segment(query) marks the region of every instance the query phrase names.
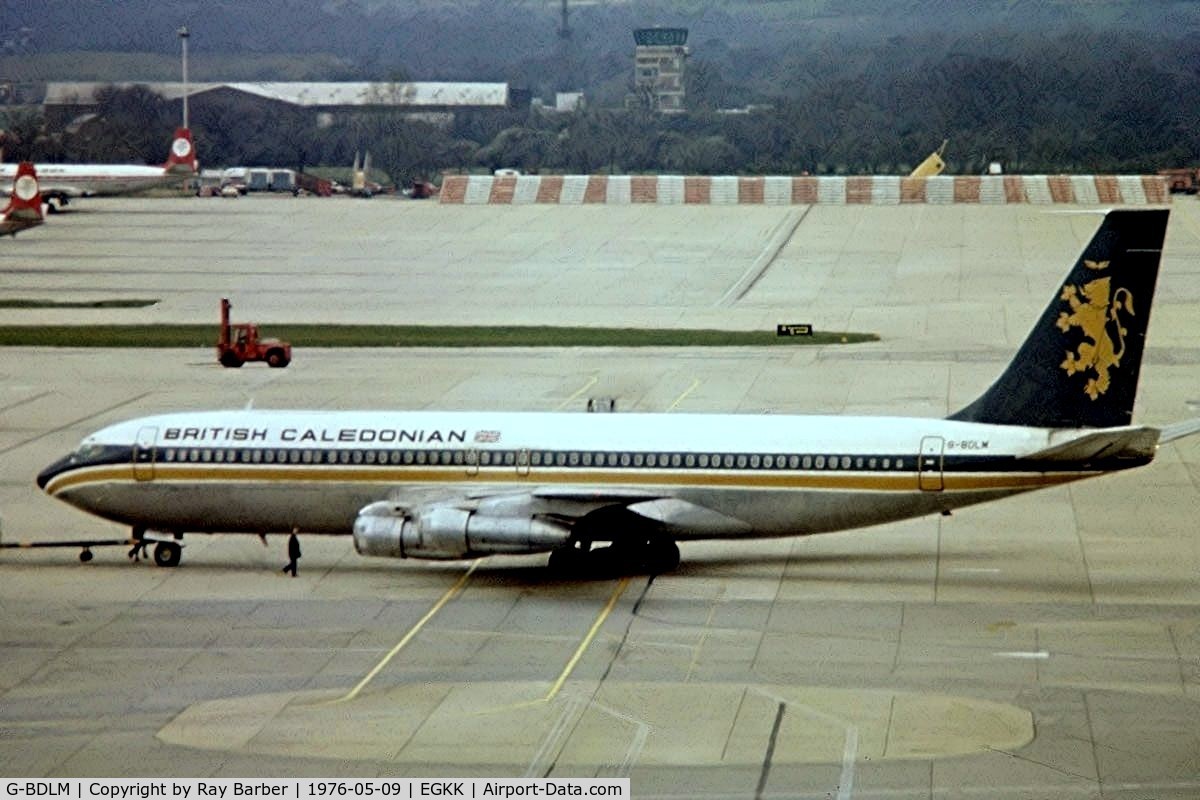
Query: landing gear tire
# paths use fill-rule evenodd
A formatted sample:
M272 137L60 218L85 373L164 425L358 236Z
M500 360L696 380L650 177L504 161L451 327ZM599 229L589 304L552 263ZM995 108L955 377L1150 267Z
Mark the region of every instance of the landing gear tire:
M564 575L578 575L590 561L588 550L578 548L573 545L569 545L551 551L548 562L548 568L553 572Z
M649 572L656 574L671 572L679 566L680 560L680 554L678 546L672 539L651 539L645 548L644 565Z
M175 567L179 565L181 558L181 546L170 542L158 542L154 549L154 560L156 564L161 567Z
M87 548L83 548L79 556L79 560L83 563L87 563L94 559L94 554Z

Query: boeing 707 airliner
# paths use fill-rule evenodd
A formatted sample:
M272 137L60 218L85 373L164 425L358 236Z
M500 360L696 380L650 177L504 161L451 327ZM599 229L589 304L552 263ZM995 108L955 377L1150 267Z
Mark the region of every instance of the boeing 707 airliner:
M176 565L184 533L310 533L352 535L357 552L370 556L439 559L548 552L551 567L573 570L603 558L627 568L663 572L678 566L678 540L802 536L927 515L1147 464L1160 444L1200 430L1198 419L1163 428L1132 425L1132 414L1149 313L1169 212L1116 210L1107 216L1007 369L977 400L945 419L834 416L296 411L257 410L177 413L137 419L102 429L38 475L38 484L51 495L157 541L154 558L161 565Z

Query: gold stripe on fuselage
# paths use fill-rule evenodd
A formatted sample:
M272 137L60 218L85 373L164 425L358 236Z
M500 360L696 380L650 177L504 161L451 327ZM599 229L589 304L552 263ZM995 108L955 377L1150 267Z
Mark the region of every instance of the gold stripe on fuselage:
M736 489L791 489L914 492L920 491L916 472L904 471L888 474L843 471L810 472L749 470L731 471L698 469L661 471L641 470L634 468L619 470L523 468L519 473L515 467L470 469L462 465L410 468L299 465L294 467L233 465L153 465L153 479L136 479L132 465L83 467L61 474L48 483L45 490L52 495L83 485L105 483L151 484L158 483L377 483L391 485L414 484L510 484L597 486L706 487ZM940 473L944 491L1028 489L1058 485L1102 474L1099 470L1068 472L1002 472ZM137 465L149 472L152 465Z

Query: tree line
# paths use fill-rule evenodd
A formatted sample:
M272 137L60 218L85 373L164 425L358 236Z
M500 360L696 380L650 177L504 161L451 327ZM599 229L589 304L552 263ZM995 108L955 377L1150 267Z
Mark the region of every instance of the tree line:
M192 122L203 163L210 165L349 166L356 152L370 150L375 165L401 183L451 170L519 169L523 172L745 174L885 174L906 172L946 138L949 173L979 173L994 160L1013 173L1151 172L1163 167L1194 165L1200 154L1200 37L1173 38L1155 33L1081 30L1057 35L991 33L982 41L933 33L858 44L825 40L804 51L787 50L766 54L713 45L687 63L688 114L664 115L620 107L630 76L617 86L596 84L591 106L573 113L521 110L458 113L445 125L392 112L343 113L324 128L310 112L282 105L271 107L237 96L193 104ZM142 87L103 92L94 118L82 125L53 133L35 112L7 119L6 159L162 162L169 133L179 119L179 108Z

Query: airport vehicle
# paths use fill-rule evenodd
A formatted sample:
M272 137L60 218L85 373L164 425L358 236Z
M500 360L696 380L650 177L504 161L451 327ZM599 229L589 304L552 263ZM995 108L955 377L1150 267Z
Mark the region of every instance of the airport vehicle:
M199 168L191 133L188 128L177 128L166 162L161 166L106 164L42 164L36 166L43 200L53 209L67 205L70 199L80 197L127 194L179 181L196 173ZM15 165L0 165L0 186L10 187L16 173Z
M1172 193L1181 193L1193 195L1200 191L1200 170L1189 168L1176 168L1172 169L1161 169L1157 173L1167 181L1168 190Z
M913 178L918 178L933 177L941 174L945 168L945 163L943 159L944 153L948 143L948 139L943 141L942 145L925 159L911 171L908 177Z
M0 214L0 236L7 235L15 236L17 232L43 224L42 201L35 166L29 162L21 162L17 167L9 202Z
M333 193L333 182L327 179L317 177L308 173L299 172L295 174L297 192L303 191L309 194L321 197L330 197Z
M273 338L261 338L257 324L251 323L231 324L230 319L231 302L226 298L222 298L220 307L221 318L219 336L217 347L218 361L223 367L238 368L247 362L264 361L272 368L284 368L290 363L292 354L290 343Z
M1200 419L1160 428L1132 425L1132 413L1150 307L1167 223L1167 210L1110 211L1006 370L977 400L945 419L844 416L295 411L257 410L173 413L136 419L101 429L39 474L37 484L51 496L133 529L135 536L209 532L350 534L362 555L449 560L497 554L549 552L551 566L568 572L614 563L623 569L670 570L679 562L678 540L810 535L932 514L1150 463L1160 444L1200 431ZM177 561L177 548L161 560Z

